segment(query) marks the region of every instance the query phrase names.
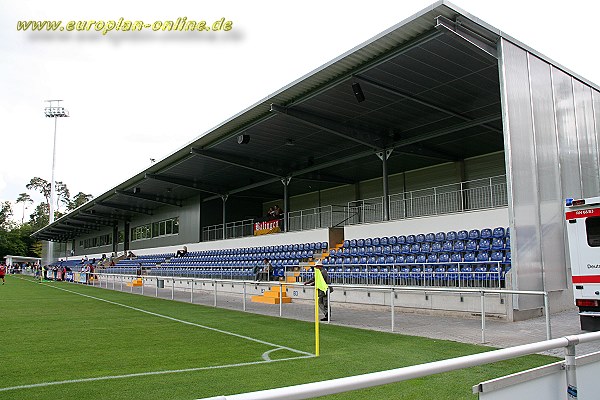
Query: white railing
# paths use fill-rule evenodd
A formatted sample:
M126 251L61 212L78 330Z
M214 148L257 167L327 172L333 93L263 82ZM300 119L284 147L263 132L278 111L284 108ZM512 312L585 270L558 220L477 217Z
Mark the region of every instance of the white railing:
M412 366L365 374L273 389L235 395L210 397L204 400L276 400L280 399L293 400L307 399L340 393L409 380L471 367L483 365L559 348L565 348L565 373L567 384L567 391L564 398L577 399L577 387L575 357L575 345L582 344L600 340L600 332L595 332L570 336L503 349Z
M225 239L237 238L249 236L253 236L253 231L254 219L245 219L247 220L235 221L226 223L226 232ZM223 224L220 224L204 227L202 237L203 241L212 241L224 239L223 234Z
M468 181L408 192L389 195L389 212L390 220L394 220L425 216L438 215L484 209L504 207L508 204L506 181L506 175ZM294 211L287 214L287 231L297 231L378 222L383 221L383 196L372 198L352 201L345 205L331 205ZM230 222L226 224L226 239L252 236L254 219ZM223 240L223 223L202 228L202 241Z

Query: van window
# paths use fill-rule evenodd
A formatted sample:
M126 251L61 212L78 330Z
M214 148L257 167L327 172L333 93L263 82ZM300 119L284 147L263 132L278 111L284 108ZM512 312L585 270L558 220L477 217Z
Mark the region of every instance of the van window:
M586 219L586 226L587 242L590 247L600 247L600 217L590 217Z

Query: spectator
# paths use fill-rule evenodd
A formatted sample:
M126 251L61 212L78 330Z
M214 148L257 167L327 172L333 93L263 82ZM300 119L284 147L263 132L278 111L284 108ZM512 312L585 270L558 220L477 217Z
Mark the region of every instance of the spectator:
M136 273L137 276L140 277L141 277L142 273L142 263L140 263L142 262L138 263L138 267Z
M185 247L184 245L182 250L177 250L175 257L181 257L185 256L188 252L186 245Z
M269 258L264 258L263 263L263 276L264 280L269 281L271 281L271 279L273 271L272 263L271 265Z
M2 281L2 285L6 284L5 283L6 267L4 264L0 264L0 278Z
M132 251L128 251L127 256L127 258L131 260L132 259L136 257L134 253Z
M327 291L318 290L318 304L319 308L324 315L321 321L329 321L328 308L329 303L328 298L328 294L333 291L333 287L329 286ZM321 273L326 284L330 286L330 279L327 272L323 267L321 260L318 260L315 266ZM303 284L305 285L315 285L315 279L314 277L308 281Z
M273 207L270 207L267 213L267 217L270 218L268 219L275 218L275 211Z
M277 205L275 205L273 209L274 209L274 217L276 218L280 218L283 214L283 212L281 208Z

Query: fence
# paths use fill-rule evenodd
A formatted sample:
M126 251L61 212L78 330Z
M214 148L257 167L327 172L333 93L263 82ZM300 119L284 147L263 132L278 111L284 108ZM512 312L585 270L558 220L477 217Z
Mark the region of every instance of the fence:
M229 280L202 278L195 278L176 276L143 276L119 274L94 273L94 279L82 280L81 282L90 282L94 286L123 291L128 289L132 293L159 296L159 292L164 295L164 291L170 292L170 299L181 298L189 293L189 302L194 303L195 295L200 291L206 292L207 282L209 290L213 292L213 306L217 307L219 295L219 286L229 289L223 291L229 295L241 296L242 310L246 311L246 304L248 293L248 288L279 286L279 293L285 292L287 288L293 288L303 289L307 287L300 283L288 283L280 281L270 282L258 282L250 280ZM481 331L481 342L486 343L486 295L526 295L543 296L544 312L546 320L546 338L551 339L551 329L548 296L547 292L541 291L530 291L484 288L405 287L361 285L342 285L332 284L336 292L353 291L359 291L369 293L378 292L389 296L389 301L391 332L395 330L395 299L397 294L401 293L450 294L462 297L467 295L480 297ZM283 316L283 303L279 302L279 317ZM133 284L135 280L141 280L141 285L137 286ZM240 287L239 294L229 288ZM333 301L332 296L328 296L328 301ZM260 290L253 294L262 294ZM310 294L306 299L313 299Z
M237 221L226 223L226 232L225 239L239 238L249 236L253 236L253 231L254 219L246 219L248 220ZM203 228L202 237L203 241L212 241L224 239L223 236L223 223L218 225L214 225Z
M475 210L505 207L508 203L506 183L506 175L468 181L425 189L389 195L389 208L390 220L396 220L416 217L456 213ZM345 205L331 205L288 212L287 217L287 231L298 231L383 221L383 196L374 198L352 201ZM253 236L253 219L231 222L226 224L226 239ZM202 237L204 241L223 240L223 223L203 228Z

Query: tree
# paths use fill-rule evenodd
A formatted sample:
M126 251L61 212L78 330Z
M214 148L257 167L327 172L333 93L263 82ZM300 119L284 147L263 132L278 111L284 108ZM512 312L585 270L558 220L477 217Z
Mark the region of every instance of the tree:
M31 197L26 193L20 193L16 201L16 203L23 203L23 209L21 225L22 224L24 223L24 216L27 202L28 203L30 204L34 202L33 201Z
M67 207L67 211L71 211L86 203L92 199L93 197L92 195L83 193L84 192L79 192L74 196L72 202L71 200L69 204Z
M63 203L67 208L69 205L71 200L70 199L70 193L66 185L61 181L57 181L56 183L55 181L56 201L56 210L60 210L60 204Z
M11 203L8 201L6 201L0 204L0 229L7 230L10 228L11 224L10 218L13 214Z
M50 209L50 204L51 186L49 182L43 179L38 177L33 177L30 181L25 187L29 190L34 190L39 192L45 197L48 210Z
M30 216L30 220L29 224L34 231L36 231L44 227L48 224L49 220L49 206L45 203L41 203L37 205L34 211Z

